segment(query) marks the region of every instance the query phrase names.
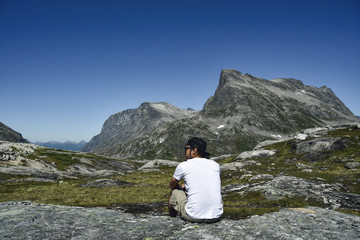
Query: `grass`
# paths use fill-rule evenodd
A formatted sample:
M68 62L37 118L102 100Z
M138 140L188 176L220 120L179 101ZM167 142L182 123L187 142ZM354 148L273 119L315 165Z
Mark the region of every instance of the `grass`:
M250 191L244 194L234 193L227 194L227 195L223 197L224 207L224 217L232 219L236 219L243 218L253 215L260 215L271 212L277 211L282 208L287 207L297 208L309 206L310 200L312 206L320 206L321 204L315 200L311 199L307 200L303 197L297 196L287 196L281 199L277 200L267 200L260 192L254 191Z
M89 181L89 179L71 180L66 180L62 182L50 183L27 182L5 183L0 186L0 201L22 201L26 200L33 201L40 203L55 204L77 206L100 206L109 207L115 205L153 202L166 201L169 193L164 176L158 175L145 180L141 174L128 174L131 176L116 176L115 179L124 180L134 184L133 185L100 187L96 188L92 187L81 187L81 185ZM146 181L150 182L145 184Z

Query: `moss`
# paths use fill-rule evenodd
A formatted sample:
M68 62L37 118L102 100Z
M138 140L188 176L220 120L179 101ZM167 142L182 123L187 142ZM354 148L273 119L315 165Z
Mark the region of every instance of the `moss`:
M288 207L293 207L297 208L299 207L316 206L320 206L320 203L313 199L306 199L300 196L287 196L281 199L277 200L267 200L260 192L256 191L250 191L242 195L238 193L232 193L228 194L223 198L224 204L224 217L229 218L242 218L253 215L263 215L261 214L277 211L281 208Z
M223 218L233 219L234 220L241 219L254 215L262 215L266 213L274 212L279 210L281 208L275 207L270 208L254 207L239 207L225 206L224 209Z
M234 161L237 156L238 155L234 155L234 156L229 157L218 160L217 163L221 164L230 163Z
M337 209L336 211L348 214L357 215L355 216L360 216L360 210L350 209Z

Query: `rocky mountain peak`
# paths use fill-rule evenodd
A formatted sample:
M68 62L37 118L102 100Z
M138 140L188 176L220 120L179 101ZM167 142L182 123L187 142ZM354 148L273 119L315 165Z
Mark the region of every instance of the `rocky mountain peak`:
M222 88L224 86L230 81L235 78L240 78L239 76L243 75L242 74L242 73L234 69L223 69L221 72L219 82L218 88Z
M217 91L225 87L233 87L242 84L252 84L253 81L257 81L262 79L253 76L249 74L243 74L240 72L234 69L223 69L221 72L218 86Z
M272 80L268 80L255 77L249 74L244 74L232 69L221 71L219 83L214 95L207 100L201 113L203 117L222 118L226 118L241 114L242 118L254 122L252 125L257 125L257 119L255 123L253 118L262 119L266 122L271 121L271 116L278 115L286 116L294 114L312 116L313 123L318 122L318 124L322 124L333 119L343 119L349 122L356 120L351 112L336 96L330 89L324 86L320 88L304 85L302 81L292 78L279 78ZM282 118L289 119L293 117L290 116ZM279 122L280 118L275 121Z
M157 117L164 117L161 115L166 115L170 117L176 118L176 119L189 116L189 114L188 112L173 105L165 102L143 102L138 109L140 111L150 111L155 113L156 112L158 113Z
M105 122L100 133L88 142L82 149L82 151L92 151L98 149L110 147L134 138L142 136L147 133L152 131L157 128L179 119L190 117L196 114L198 111L190 111L179 108L171 104L164 102L145 102L135 109L130 109L111 115Z
M12 129L1 122L0 123L0 141L18 142L21 143L28 143L28 141L22 137L22 135L18 132Z
M334 94L332 90L329 88L325 86L323 86L319 88L324 92L327 92L333 94Z

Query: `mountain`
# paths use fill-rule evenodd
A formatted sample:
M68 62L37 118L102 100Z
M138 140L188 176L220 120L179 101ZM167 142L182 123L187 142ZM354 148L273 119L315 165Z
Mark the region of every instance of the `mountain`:
M209 98L200 114L209 123L214 122L213 127L218 127L218 124L224 124L224 127L240 127L244 131L251 131L255 128L260 131L286 133L318 125L333 124L356 121L357 119L349 109L338 99L331 89L324 86L320 88L305 85L299 80L288 78L281 78L272 80L268 80L255 77L248 74L242 74L235 70L223 70L220 77L219 85L214 96Z
M115 139L122 139L115 144L99 144L96 153L119 158L180 158L184 155L182 148L188 138L195 136L200 136L208 142L208 151L214 155L233 154L252 149L258 142L269 139L281 139L307 128L344 124L352 122L359 122L358 118L338 99L331 89L324 86L319 88L305 85L299 80L291 78L282 78L270 80L255 77L249 74L243 74L237 70L229 69L221 72L219 83L214 95L207 100L202 110L180 120L174 119L158 126L154 126L148 131L142 131L140 135L135 133L131 126L116 126L107 133L107 138L112 139L113 143ZM152 116L145 112L145 115L131 115L127 122L141 122L144 117L147 123L152 122ZM131 137L122 133L131 131ZM126 114L125 110L118 115Z
M68 141L64 142L51 141L47 142L35 142L37 145L49 148L58 149L68 150L75 151L80 151L80 149L88 142L83 141L77 142Z
M203 121L211 130L211 131L222 137L218 140L226 139L233 146L228 149L229 152L248 150L252 148L255 143L253 140L258 141L262 139L277 139L282 138L306 128L319 127L329 125L336 125L359 121L354 115L336 96L331 89L324 86L320 88L304 85L302 81L291 78L282 78L270 80L255 77L249 74L244 74L232 69L227 70L223 70L220 76L219 84L214 95L207 100L202 110L199 114L199 119ZM221 153L221 149L214 149L215 152Z
M141 136L154 130L159 127L177 120L190 117L197 113L197 112L191 109L185 110L164 102L153 103L145 102L135 109L129 109L110 116L105 122L102 128L101 133L92 138L81 150L86 152L109 147L116 146L116 145Z
M15 131L1 122L0 123L0 141L18 142L21 143L28 143L28 141L22 137L22 136L19 132Z

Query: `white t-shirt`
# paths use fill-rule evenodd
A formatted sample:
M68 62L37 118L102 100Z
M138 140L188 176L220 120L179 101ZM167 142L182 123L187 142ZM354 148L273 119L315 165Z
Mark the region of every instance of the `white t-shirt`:
M184 179L185 181L186 189L188 193L188 199L185 210L189 216L195 219L212 219L220 217L223 212L221 193L220 166L215 161L203 158L193 158L179 164L174 173L173 177L178 180Z

